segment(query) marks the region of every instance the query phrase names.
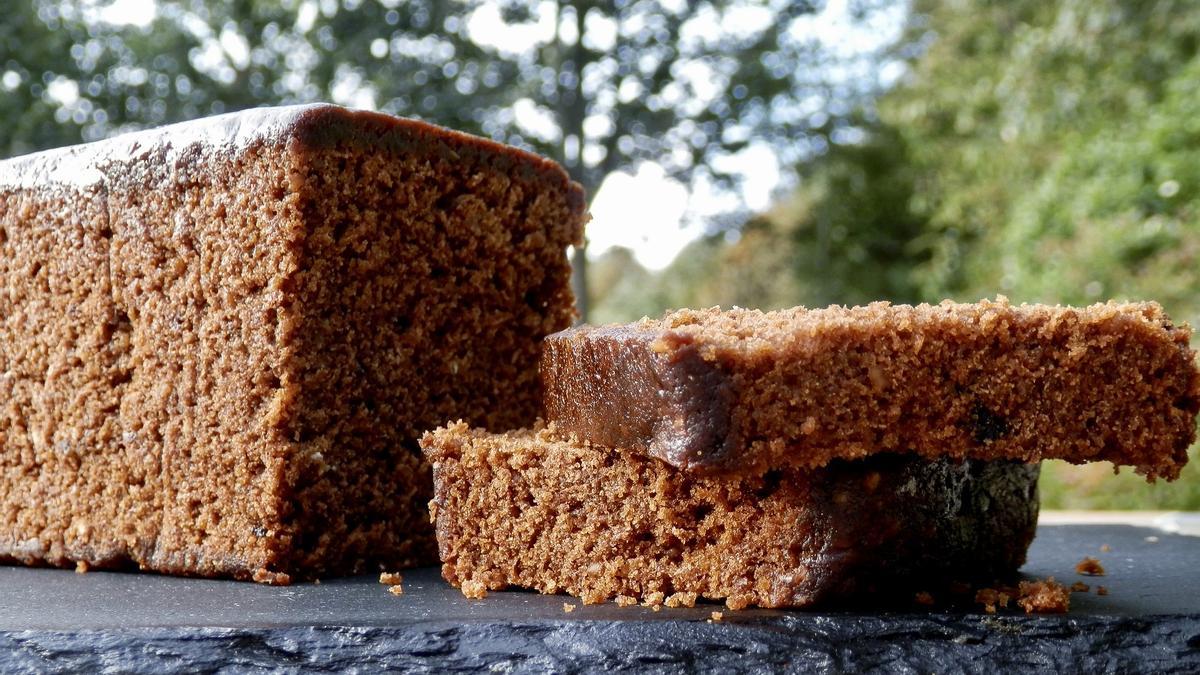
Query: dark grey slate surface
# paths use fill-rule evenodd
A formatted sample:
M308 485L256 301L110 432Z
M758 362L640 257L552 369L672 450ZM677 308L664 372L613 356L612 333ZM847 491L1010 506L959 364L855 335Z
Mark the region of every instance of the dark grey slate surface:
M1148 529L1119 526L1043 526L1024 570L1027 575L1107 585L1111 595L1074 594L1071 615L1036 617L955 612L826 612L726 611L721 624L706 621L719 604L656 612L641 607L579 606L569 614L562 607L571 598L514 592L492 594L483 601L469 601L441 581L434 569L406 571L403 597L392 596L373 576L280 588L244 583L146 575L0 567L0 672L95 672L396 671L419 672L488 671L585 672L618 671L660 672L785 670L792 671L992 672L1035 671L1118 672L1200 672L1200 540ZM1100 558L1109 573L1103 578L1079 578L1073 567L1085 554Z

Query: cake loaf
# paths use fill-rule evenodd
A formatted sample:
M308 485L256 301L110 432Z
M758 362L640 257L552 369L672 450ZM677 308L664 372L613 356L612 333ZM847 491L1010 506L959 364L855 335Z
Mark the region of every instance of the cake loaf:
M433 538L425 507L431 493L428 470L415 443L420 432L453 418L500 430L532 423L540 406L537 365L543 336L569 326L574 313L565 248L582 240L584 196L558 165L521 151L423 123L325 105L248 111L0 162L0 559L31 564L137 567L169 573L232 576L276 583L433 559Z
M547 419L563 434L602 445L634 449L688 470L757 472L784 466L820 467L837 458L857 458L880 452L912 452L931 458L1008 459L1026 461L1054 458L1077 462L1104 460L1133 467L1145 476L1174 479L1186 462L1200 406L1200 377L1189 342L1190 328L1174 325L1157 304L1100 304L1082 309L1034 305L1013 306L1004 301L910 307L876 303L864 307L764 312L749 310L685 310L624 326L580 327L548 337L541 363Z
M1023 562L1037 524L1037 466L1008 461L930 460L914 455L882 454L858 461L835 460L822 469L785 468L756 476L696 476L638 452L562 440L551 428L541 427L497 435L457 423L424 435L421 444L434 468L435 496L430 507L436 525L444 578L473 597L514 584L547 593L566 592L595 604L621 595L650 602L673 596L687 605L696 598L724 599L729 606L796 607L867 599L875 605L957 581L991 580L1015 573Z

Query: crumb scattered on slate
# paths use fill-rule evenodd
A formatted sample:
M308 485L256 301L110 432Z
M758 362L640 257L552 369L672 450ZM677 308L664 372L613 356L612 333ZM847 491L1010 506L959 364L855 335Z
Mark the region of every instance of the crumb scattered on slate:
M934 596L930 593L925 591L916 593L914 599L915 603L924 606L931 606L935 604Z
M398 596L403 595L403 588L402 584L396 584L390 586L388 590L391 594Z
M990 614L995 614L998 608L1007 608L1012 595L1004 589L986 588L981 588L976 593L975 598L975 602L984 606L984 610Z
M569 603L563 603L563 611L566 613L570 613L574 611L576 607L576 605Z
M643 605L657 608L662 605L665 599L664 593L656 591L643 595Z
M1100 552L1106 553L1111 551L1112 550L1110 545L1108 544L1104 544L1100 546Z
M1106 573L1098 559L1090 557L1084 557L1075 567L1076 573L1091 576L1102 576Z
M1071 592L1081 592L1085 593L1090 590L1090 586L1086 583L1079 581L1075 581L1070 588Z
M486 587L482 582L474 580L464 580L461 585L461 590L464 596L470 599L484 599L487 595L487 591Z
M697 593L693 592L679 592L673 594L665 599L664 604L668 607L672 608L685 607L694 607L697 597Z
M626 607L638 604L637 603L637 600L631 596L625 595L618 595L616 598L616 604L621 607Z
M1107 587L1101 585L1097 587L1096 593L1100 596L1107 596L1109 593Z
M401 584L403 580L402 574L398 572L385 572L380 573L379 582L380 584L393 585Z
M1066 587L1055 581L1054 577L1050 577L1045 580L1038 580L1030 582L1021 581L1019 585L1019 596L1016 602L1028 613L1065 613L1069 610L1070 600L1070 593Z
M723 621L724 614L719 611L712 611L710 617L710 622L719 622Z
M86 561L77 561L75 572L78 574L84 574L90 571L90 566Z

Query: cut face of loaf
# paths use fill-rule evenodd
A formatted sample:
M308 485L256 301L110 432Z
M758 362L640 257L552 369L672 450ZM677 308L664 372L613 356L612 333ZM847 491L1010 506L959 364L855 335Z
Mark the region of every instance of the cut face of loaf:
M622 595L645 599L676 595L725 600L730 606L797 607L869 597L874 604L957 581L990 581L1015 572L1023 562L1037 523L1037 466L1005 461L928 460L912 455L882 454L858 461L836 461L817 471L789 468L755 476L695 476L635 452L563 441L548 428L493 434L458 424L426 434L420 443L434 467L435 496L432 503L445 579L469 593L515 585L547 593L567 592L593 604Z
M585 214L582 192L557 165L523 152L414 121L321 105L249 111L0 163L0 558L46 564L134 565L159 571L277 581L431 560L433 540L427 521L428 469L415 449L419 432L458 416L497 430L530 424L539 408L537 365L542 337L569 325L574 313L565 248L580 241Z
M580 327L549 336L541 364L547 417L561 433L602 445L632 448L688 470L757 472L785 466L820 467L834 459L863 457L878 452L911 452L932 458L1099 461L1133 466L1148 477L1175 478L1186 461L1200 404L1200 379L1186 326L1174 326L1157 304L1102 304L1082 309L988 302L894 307L885 303L847 309L760 311L681 310L662 318L621 326Z

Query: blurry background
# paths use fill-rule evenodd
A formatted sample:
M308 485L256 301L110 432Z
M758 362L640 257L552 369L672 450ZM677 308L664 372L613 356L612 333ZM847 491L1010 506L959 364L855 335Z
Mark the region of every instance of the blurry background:
M122 131L266 104L323 100L417 117L529 148L559 160L593 195L589 249L575 255L589 321L625 321L680 306L737 305L759 307L978 299L1003 294L1016 301L1084 304L1110 298L1159 300L1178 320L1200 320L1200 56L1200 3L1188 1L1048 0L619 0L567 3L544 0L311 0L202 2L190 0L12 0L0 20L0 157L109 136ZM1110 465L1077 467L1048 462L1042 485L1048 508L1200 508L1199 461L1178 482L1151 487L1127 472L1114 479Z

